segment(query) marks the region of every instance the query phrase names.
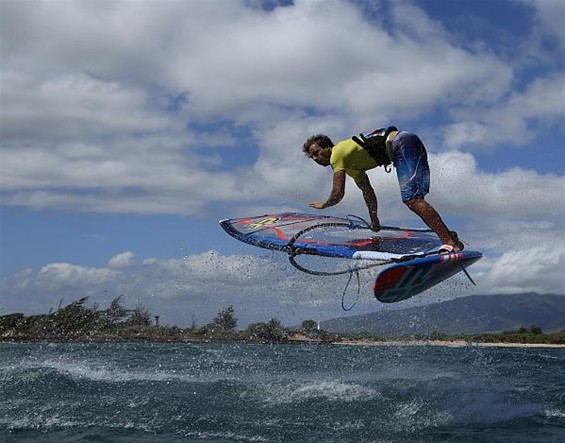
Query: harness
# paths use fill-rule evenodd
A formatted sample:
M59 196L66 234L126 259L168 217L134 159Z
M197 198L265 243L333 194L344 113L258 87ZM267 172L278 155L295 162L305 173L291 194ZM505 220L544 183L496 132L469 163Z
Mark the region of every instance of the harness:
M390 172L391 170L390 166L392 162L386 150L386 139L391 132L399 130L394 126L390 126L386 128L381 128L361 133L357 136L352 137L353 141L367 151L368 154L374 159L378 166L383 166L386 172Z

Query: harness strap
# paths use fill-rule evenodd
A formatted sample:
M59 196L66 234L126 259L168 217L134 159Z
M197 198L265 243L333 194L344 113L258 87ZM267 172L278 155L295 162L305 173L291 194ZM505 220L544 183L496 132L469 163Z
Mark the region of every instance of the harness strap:
M392 160L389 156L386 149L386 137L392 132L398 129L394 126L390 126L387 128L382 128L350 137L352 140L361 147L374 159L378 166L383 166L387 173L391 172L391 166Z

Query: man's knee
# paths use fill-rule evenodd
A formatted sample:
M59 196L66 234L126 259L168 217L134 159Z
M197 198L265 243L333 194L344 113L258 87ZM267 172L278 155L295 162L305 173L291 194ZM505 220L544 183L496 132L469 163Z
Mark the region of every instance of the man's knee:
M411 199L403 201L406 206L411 210L416 212L420 209L422 209L426 205L425 200L417 198L413 198L415 199Z
M412 210L416 207L418 206L418 204L417 199L410 199L408 200L404 200L403 202L408 208Z

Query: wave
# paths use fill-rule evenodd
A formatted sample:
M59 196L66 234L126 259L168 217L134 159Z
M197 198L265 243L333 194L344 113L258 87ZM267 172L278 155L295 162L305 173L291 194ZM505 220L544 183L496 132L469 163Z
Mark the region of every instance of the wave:
M545 436L556 437L565 432L565 417L561 376L552 358L541 362L535 352L452 349L359 349L325 347L269 346L205 346L196 347L170 346L72 346L42 347L23 345L4 349L0 359L0 434L7 430L12 435L28 435L28 441L56 441L62 429L73 435L95 431L92 440L101 440L113 434L141 437L138 441L192 441L203 440L230 441L371 441L377 435L385 441L434 441L435 437L459 435L464 442L484 431L494 440L517 441L507 436L530 438L543 431ZM565 358L561 351L548 354Z
M75 360L47 359L41 361L33 360L23 361L16 365L0 367L0 374L6 379L11 378L21 380L31 381L50 376L62 376L75 380L114 383L143 382L169 382L206 383L234 379L229 372L208 372L203 368L157 368L153 367L135 368L122 367L103 361L79 362Z
M544 412L546 417L548 418L552 418L565 419L565 410L553 409L546 409Z
M370 387L355 383L333 380L305 380L303 381L278 381L256 386L254 391L260 398L262 402L273 405L297 403L313 400L334 402L336 401L352 403L352 402L369 400L380 396L379 392Z

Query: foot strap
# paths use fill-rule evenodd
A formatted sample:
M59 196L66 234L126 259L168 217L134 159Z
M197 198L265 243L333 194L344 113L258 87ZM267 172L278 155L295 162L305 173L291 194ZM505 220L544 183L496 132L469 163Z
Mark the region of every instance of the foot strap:
M438 252L440 253L438 254L445 254L455 252L455 248L451 245L447 244L442 244L444 245L441 245Z

